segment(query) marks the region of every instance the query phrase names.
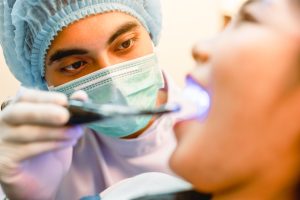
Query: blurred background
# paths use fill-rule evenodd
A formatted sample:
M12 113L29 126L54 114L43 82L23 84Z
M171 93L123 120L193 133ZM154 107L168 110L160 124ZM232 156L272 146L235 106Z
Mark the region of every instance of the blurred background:
M184 86L184 76L196 66L191 55L191 50L196 41L209 39L215 36L219 32L221 31L225 24L238 10L240 6L245 0L166 0L161 0L163 8L163 27L160 44L157 48L161 68L168 72L180 86ZM6 99L16 94L20 84L18 82L10 73L6 66L1 48L0 49L0 104Z

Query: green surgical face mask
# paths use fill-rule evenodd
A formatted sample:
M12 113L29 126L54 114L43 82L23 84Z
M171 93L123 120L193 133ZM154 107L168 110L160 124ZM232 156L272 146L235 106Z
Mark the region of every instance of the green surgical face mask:
M102 104L111 104L126 105L144 109L150 109L155 107L158 91L164 84L162 73L158 66L157 58L155 54L151 54L149 55L132 60L107 67L57 87L49 87L49 90L61 92L69 96L77 90L82 90L86 92L91 100L95 103ZM93 122L87 126L99 133L114 137L126 137L146 127L152 116L143 116L141 117L135 117L117 118L94 123Z

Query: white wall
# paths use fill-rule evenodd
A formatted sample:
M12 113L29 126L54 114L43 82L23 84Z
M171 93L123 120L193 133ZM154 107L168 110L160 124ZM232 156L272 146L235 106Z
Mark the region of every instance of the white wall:
M162 68L174 77L175 81L182 85L183 85L185 75L194 65L191 55L191 47L197 40L202 39L209 38L219 30L221 22L219 12L219 7L216 0L162 0L164 20L163 30L160 44L157 49ZM15 94L19 86L18 82L14 79L5 66L3 56L0 48L0 103L9 96Z
M199 40L212 37L217 32L218 32L221 26L221 18L217 1L211 0L162 0L163 8L163 16L164 16L162 36L160 44L158 47L158 51L160 58L160 63L163 69L171 74L177 82L182 86L184 83L184 78L187 72L188 72L195 66L191 54L191 50L194 44Z
M0 47L0 104L2 103L5 98L6 100L9 96L13 96L16 92L17 88L19 87L19 83L17 81L12 75L9 71L5 64L3 56L2 50Z

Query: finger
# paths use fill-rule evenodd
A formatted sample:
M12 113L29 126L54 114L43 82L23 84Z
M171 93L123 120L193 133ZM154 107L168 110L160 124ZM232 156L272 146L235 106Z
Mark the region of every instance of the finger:
M73 99L74 99L82 101L88 101L89 98L88 97L87 93L85 91L79 90L80 91L76 91L76 92L72 94L70 98Z
M65 94L57 92L41 91L29 89L26 89L18 94L14 100L13 102L23 102L42 103L51 103L65 106L66 104L67 106L67 97Z
M84 132L83 128L79 126L58 128L56 127L49 128L51 127L34 126L30 126L26 125L28 126L21 126L13 128L11 131L3 131L1 135L1 138L2 142L15 143L31 143L36 142L57 141L62 141L78 139L82 136Z
M65 141L61 141L39 142L27 144L12 144L2 145L0 148L1 152L3 152L2 156L7 157L8 157L15 162L21 162L28 159L32 158L32 157L40 155L44 153L55 151L72 147L74 147L78 141L79 140L69 140Z
M60 106L53 104L36 104L24 102L21 102L7 107L3 112L1 117L3 121L10 125L33 124L39 125L60 126L66 124L69 118L69 113L67 109L61 106Z
M40 142L32 144L27 144L22 147L24 148L20 148L25 152L28 152L20 155L20 161L21 159L23 160L28 159L35 156L52 151L55 151L67 148L73 147L77 144L78 140L76 139L72 140L56 142Z

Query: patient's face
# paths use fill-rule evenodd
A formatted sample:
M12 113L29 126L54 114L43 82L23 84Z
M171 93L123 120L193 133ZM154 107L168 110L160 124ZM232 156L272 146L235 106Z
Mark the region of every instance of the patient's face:
M281 166L288 165L286 161L292 157L298 157L298 135L293 133L299 133L299 106L295 107L297 101L300 102L299 81L300 70L299 61L300 34L299 9L288 0L258 1L250 1L241 11L238 17L220 36L217 40L210 59L211 75L209 83L209 91L212 97L211 110L206 121L202 124L196 121L186 121L176 125L175 129L179 144L170 161L171 166L177 173L193 183L198 189L209 192L221 192L227 189L231 189L238 184L256 179L264 174L264 169L274 170ZM282 170L286 173L294 170Z

